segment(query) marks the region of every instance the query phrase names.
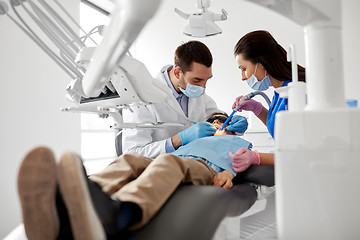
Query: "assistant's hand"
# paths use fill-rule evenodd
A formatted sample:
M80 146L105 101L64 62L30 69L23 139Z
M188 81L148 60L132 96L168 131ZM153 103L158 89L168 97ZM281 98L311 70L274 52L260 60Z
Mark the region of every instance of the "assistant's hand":
M179 133L178 134L180 137L182 144L183 145L185 145L194 140L200 138L214 135L216 128L211 124L207 122L199 122L195 124Z
M243 110L252 111L257 117L261 112L263 107L261 103L251 99L247 100L244 101L239 104L239 100L243 97L241 96L238 96L233 104L232 108L234 109L240 105L241 106L239 110L237 111L241 112Z
M224 129L228 131L233 131L239 133L243 133L247 130L248 124L247 119L245 117L237 115L234 115L229 123L229 126L228 126Z
M229 156L232 158L233 162L233 170L236 172L241 172L247 169L249 166L254 164L259 165L260 163L260 154L255 150L253 151L246 148L241 148L234 154L231 152L229 152Z
M234 177L232 173L226 170L222 171L224 172L217 173L213 180L213 185L216 186L222 187L228 189L232 188L233 186L232 180Z

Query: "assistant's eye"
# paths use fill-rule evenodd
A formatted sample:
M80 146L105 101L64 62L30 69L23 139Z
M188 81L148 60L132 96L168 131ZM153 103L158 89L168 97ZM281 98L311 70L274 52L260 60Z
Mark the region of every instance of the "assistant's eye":
M239 69L241 72L245 72L247 70L245 68L239 67Z

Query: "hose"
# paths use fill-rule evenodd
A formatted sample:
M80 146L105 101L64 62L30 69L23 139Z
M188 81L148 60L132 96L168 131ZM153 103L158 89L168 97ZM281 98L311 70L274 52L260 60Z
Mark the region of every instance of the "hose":
M243 96L239 101L239 104L242 102L243 102L252 98L257 95L261 95L264 98L270 108L270 106L271 102L267 95L264 92L260 91L255 91ZM238 106L233 110L237 111L239 110L241 106L239 105Z

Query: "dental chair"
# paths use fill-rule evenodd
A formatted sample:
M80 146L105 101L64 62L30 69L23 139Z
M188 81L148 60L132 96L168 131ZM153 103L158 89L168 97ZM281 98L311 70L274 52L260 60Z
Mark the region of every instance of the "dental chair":
M148 224L139 230L129 231L121 233L121 235L108 238L110 240L141 240L145 239L150 240L160 240L164 239L179 240L189 239L204 240L208 240L213 239L215 232L224 218L245 215L252 206L256 203L259 196L255 186L264 185L270 187L274 185L274 166L254 165L245 171L239 174L233 179L234 187L231 189L224 189L219 187L207 186L181 185L172 195L160 210ZM25 232L23 226L19 224L10 234L6 236L4 240L26 240Z
M222 220L227 217L232 217L239 216L251 208L257 201L259 197L256 188L260 186L274 187L274 166L266 165L253 165L245 171L237 174L233 181L234 187L230 190L212 186L204 186L180 185L167 202L152 220L146 226L139 230L129 231L121 235L110 239L126 239L133 240L144 239L153 240L166 239L179 240L188 239L207 240L212 239ZM115 146L118 157L122 154L122 135L120 130L115 139ZM250 215L257 213L257 211L247 214ZM264 203L266 206L266 199L262 199Z
M219 187L209 186L180 185L177 189L166 203L149 223L143 228L138 230L125 232L120 236L115 236L109 239L114 240L118 239L137 240L143 239L152 240L170 239L175 240L193 239L200 240L208 240L213 238L216 231L222 220L226 217L232 217L239 216L247 211L256 201L258 196L255 185L264 185L270 187L274 185L274 166L254 165L242 173L238 174L233 181L235 185L232 189L224 189Z
M217 229L224 218L239 216L246 212L246 215L253 215L265 209L267 204L267 199L263 198L259 199L257 188L261 186L273 187L275 185L274 178L274 166L266 165L253 165L245 171L237 174L233 181L234 187L229 190L212 186L204 186L180 185L167 202L152 220L146 226L139 230L126 232L125 236L114 237L110 239L127 239L131 240L142 239L156 240L161 239L168 239L177 240L190 239L205 240L212 239ZM122 132L120 131L115 138L115 146L118 157L122 154ZM263 206L262 209L253 211L248 210L257 203Z

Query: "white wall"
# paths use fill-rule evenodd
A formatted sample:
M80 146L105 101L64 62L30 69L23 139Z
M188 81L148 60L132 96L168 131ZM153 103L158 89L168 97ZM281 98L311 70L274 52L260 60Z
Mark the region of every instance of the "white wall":
M16 177L20 161L27 151L38 145L45 145L53 149L58 157L66 150L80 151L80 117L76 114L59 112L60 107L68 106L70 102L64 101L65 88L70 79L67 75L24 34L5 16L0 16L0 29L2 30L0 40L0 67L1 71L0 80L1 85L0 104L1 113L0 136L0 193L1 197L0 212L0 240L21 222L21 217L16 187ZM77 18L79 6L79 1L69 0L61 0L65 7ZM11 16L15 15L10 11Z
M360 30L359 26L360 20L360 0L343 0L343 7L342 11L343 17L343 42L344 64L343 68L344 72L345 86L345 97L348 99L358 99L358 106L360 106L360 83L359 79L360 53Z
M302 27L291 21L267 9L258 6L252 3L238 0L230 0L224 1L212 0L210 10L216 13L220 13L222 7L229 13L228 20L217 23L223 30L222 34L206 38L197 38L208 46L212 52L214 59L213 69L214 77L207 83L207 93L214 98L220 109L230 112L232 103L237 96L248 93L252 90L241 80L240 72L237 68L233 54L233 49L237 41L248 32L261 29L268 30L286 50L290 43L296 44L298 62L305 66L304 40ZM134 55L146 64L152 74L155 75L163 65L173 63L173 56L175 48L183 42L194 39L181 33L182 28L185 24L185 20L178 16L174 11L175 6L186 13L194 13L197 9L195 5L196 0L164 0L156 16L147 25L137 41ZM356 70L359 65L360 47L359 48L360 31L357 25L360 21L360 17L357 13L360 8L360 0L344 0L343 18L344 26L344 67L346 98L354 98L360 100L360 83L357 79L358 74ZM251 128L255 129L263 127L260 122L250 114ZM266 92L271 97L274 90L270 89ZM261 97L256 98L265 104Z

